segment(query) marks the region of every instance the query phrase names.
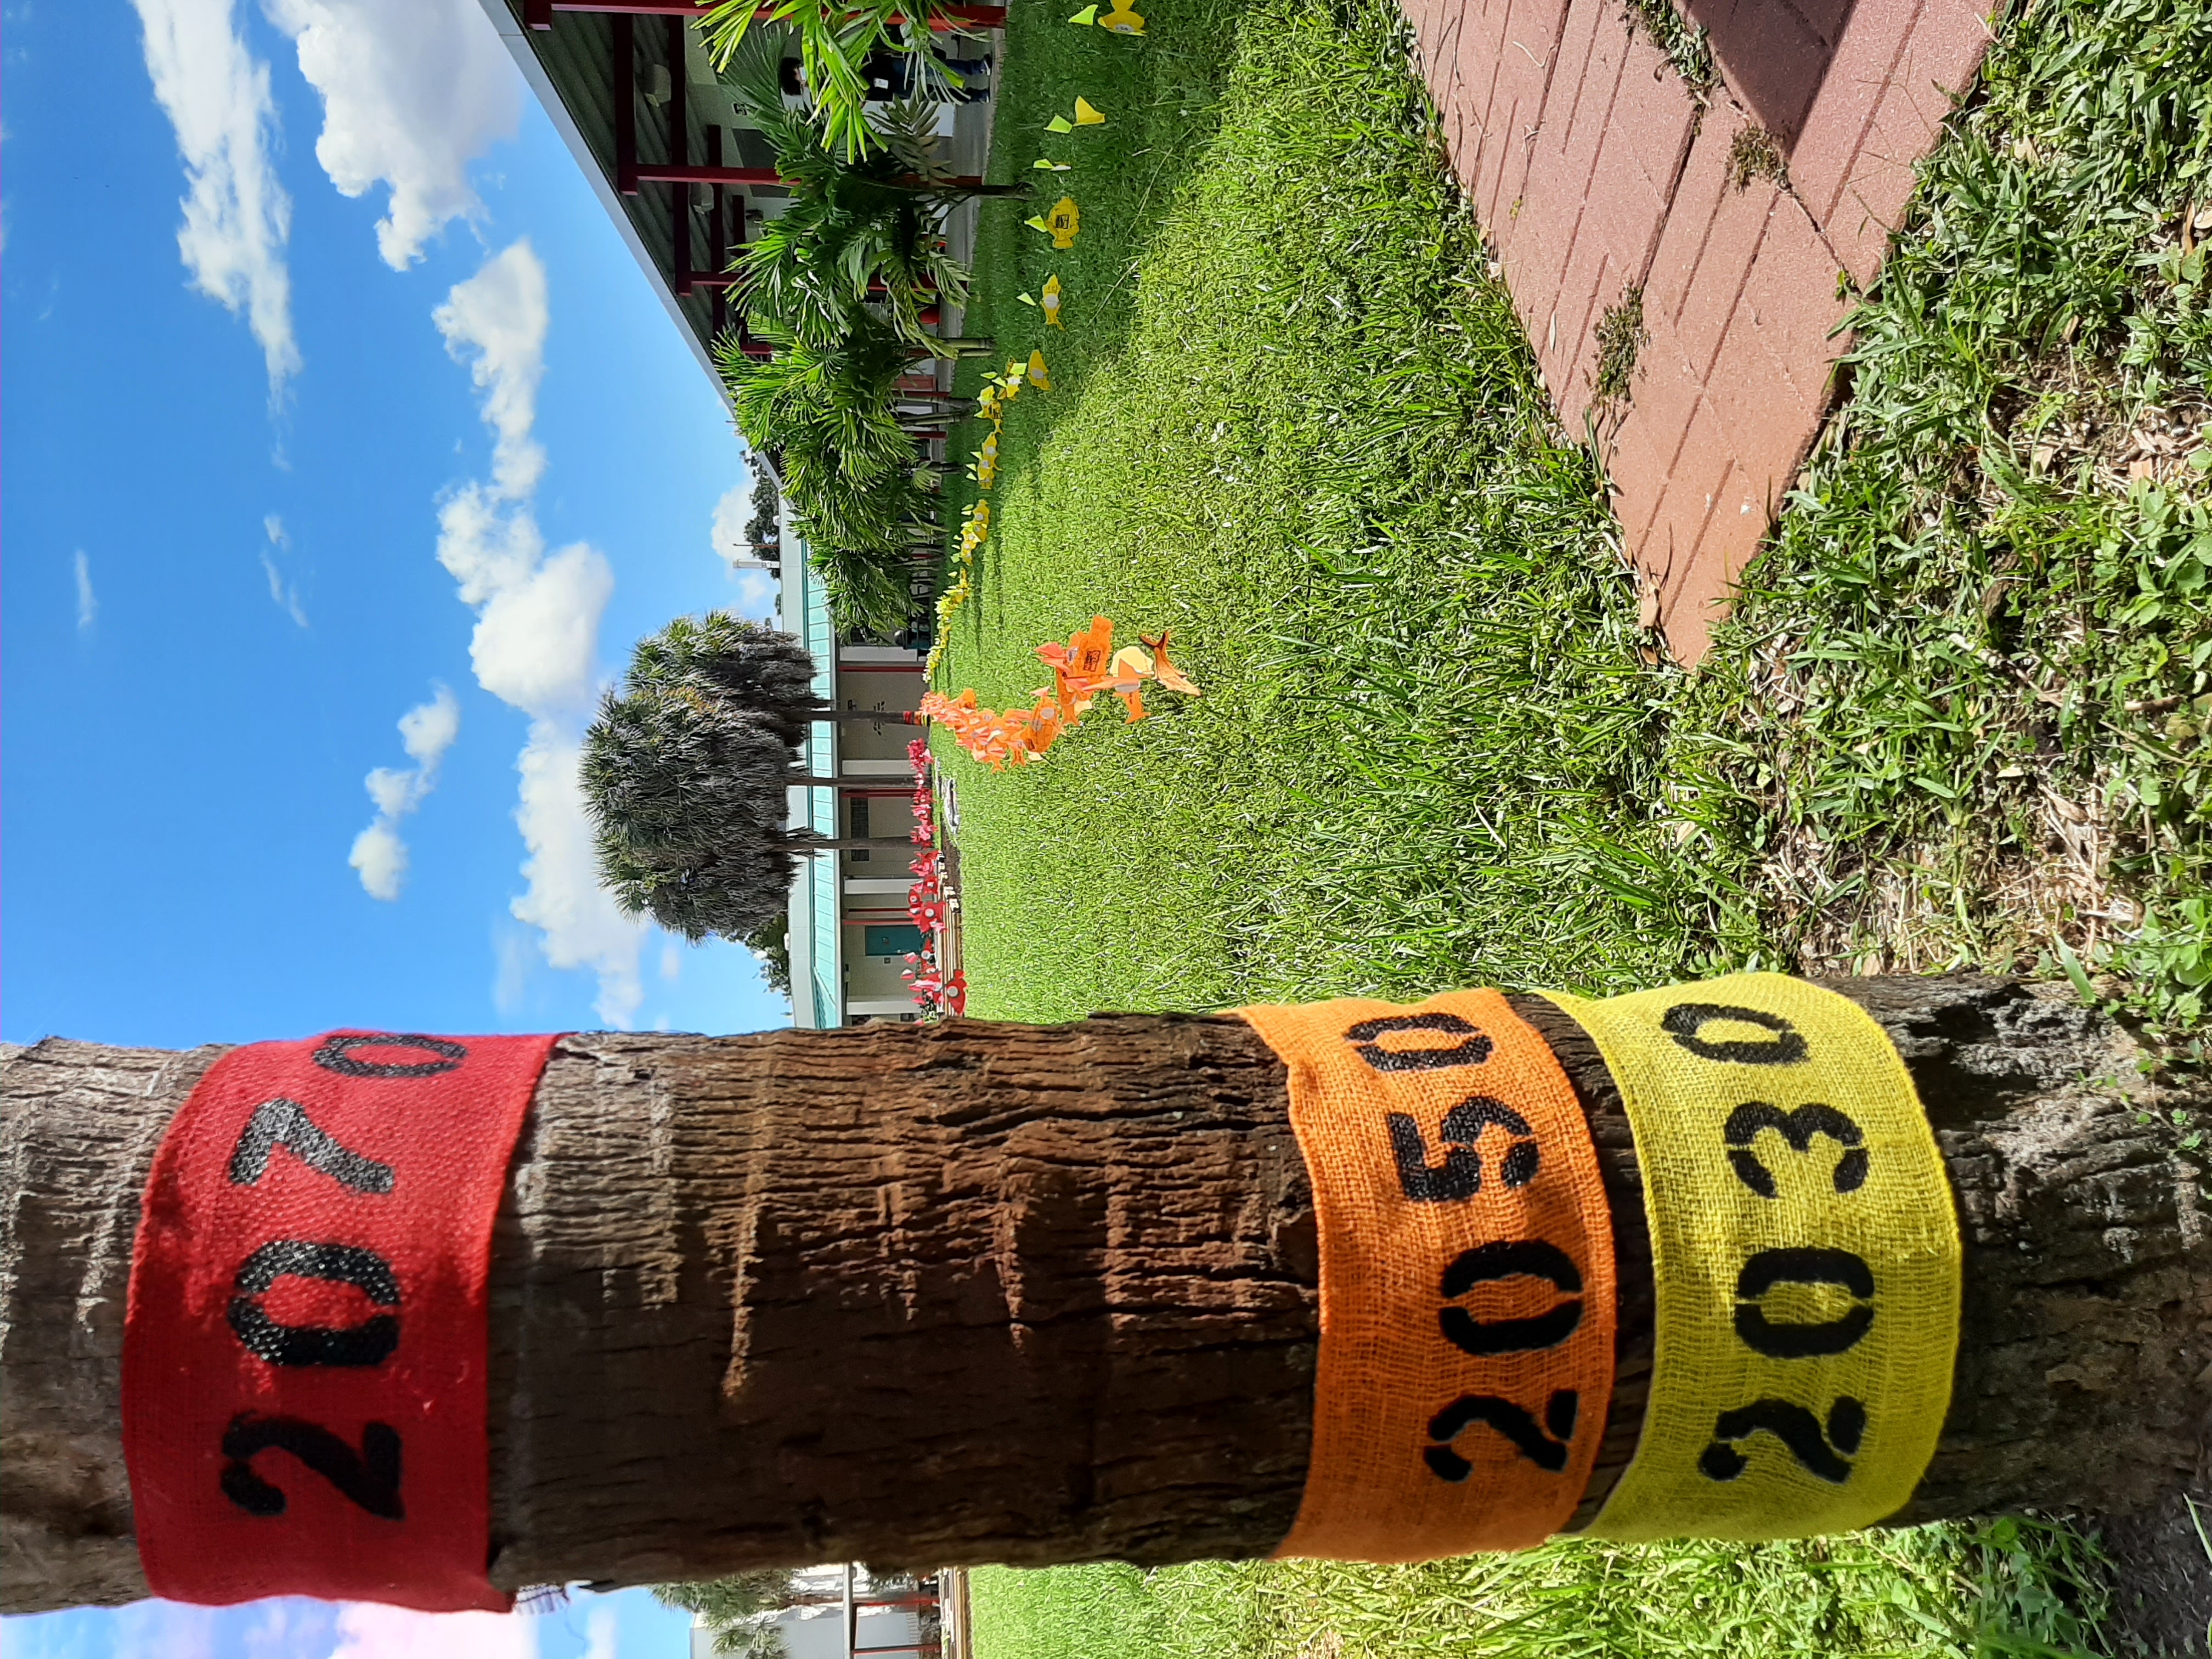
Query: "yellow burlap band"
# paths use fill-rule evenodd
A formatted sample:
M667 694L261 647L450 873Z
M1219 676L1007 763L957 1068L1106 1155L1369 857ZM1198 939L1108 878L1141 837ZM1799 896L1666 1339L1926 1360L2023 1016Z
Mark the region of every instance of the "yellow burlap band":
M1779 975L1749 974L1598 1001L1547 993L1594 1038L1621 1093L1641 1164L1653 1253L1656 1312L1655 1370L1639 1449L1589 1535L1629 1542L1688 1535L1751 1540L1844 1531L1883 1520L1908 1500L1933 1454L1948 1402L1959 1329L1962 1248L1943 1161L1907 1073L1882 1029L1844 997Z

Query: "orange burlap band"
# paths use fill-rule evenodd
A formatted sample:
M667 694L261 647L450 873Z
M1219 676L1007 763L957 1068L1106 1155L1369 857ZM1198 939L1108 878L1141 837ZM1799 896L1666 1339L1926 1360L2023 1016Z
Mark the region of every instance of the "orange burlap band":
M1560 1528L1583 1493L1602 1435L1613 1376L1616 1297L1611 1224L1593 1146L1573 1090L1546 1042L1493 989L1449 993L1412 1006L1360 1000L1238 1010L1287 1066L1292 1121L1312 1182L1320 1237L1320 1338L1312 1450L1299 1514L1278 1555L1398 1562L1532 1547Z

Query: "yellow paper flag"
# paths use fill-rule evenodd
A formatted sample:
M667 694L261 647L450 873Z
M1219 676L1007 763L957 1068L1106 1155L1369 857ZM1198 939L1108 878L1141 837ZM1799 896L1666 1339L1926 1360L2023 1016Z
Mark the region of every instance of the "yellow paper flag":
M1079 95L1075 101L1075 125L1104 125L1107 117Z
M1086 5L1067 21L1072 24L1084 26L1091 25L1096 21L1098 9L1096 3Z
M1056 327L1064 326L1060 314L1062 300L1062 286L1056 274L1052 274L1042 291L1041 307L1043 311L1048 325Z
M1048 130L1058 135L1071 132L1073 129L1073 124L1065 117L1054 115L1048 124Z
M1029 383L1042 390L1050 390L1051 386L1047 370L1046 363L1041 350L1032 350L1026 367L1026 376Z
M1130 8L1129 0L1116 0L1113 9L1104 16L1097 20L1098 26L1114 33L1127 35L1142 35L1145 31L1145 19Z

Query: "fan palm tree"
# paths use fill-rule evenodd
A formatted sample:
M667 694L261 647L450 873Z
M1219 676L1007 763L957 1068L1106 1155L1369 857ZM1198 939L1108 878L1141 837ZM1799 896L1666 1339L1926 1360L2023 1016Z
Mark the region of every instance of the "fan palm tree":
M652 1593L663 1605L697 1615L701 1627L714 1634L714 1651L730 1659L785 1659L789 1649L781 1630L770 1619L793 1602L791 1575L787 1570L764 1569L701 1582L655 1585Z
M805 775L794 770L797 748L811 722L832 714L813 694L813 660L793 637L724 611L680 619L638 646L622 689L609 693L585 740L580 774L604 884L622 908L696 942L713 935L738 939L757 933L782 908L800 855L849 846L893 850L908 847L902 837L834 838L787 828L787 787Z

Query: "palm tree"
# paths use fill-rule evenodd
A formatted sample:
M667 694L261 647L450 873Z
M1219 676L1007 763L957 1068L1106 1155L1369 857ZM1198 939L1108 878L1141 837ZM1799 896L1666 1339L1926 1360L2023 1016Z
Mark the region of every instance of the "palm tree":
M492 1572L500 1584L659 1582L837 1559L945 1564L1178 1560L1267 1554L1293 1522L1309 1455L1317 1321L1315 1211L1288 1119L1286 1067L1237 1019L1120 1013L1048 1028L977 1021L725 1036L576 1033L555 1048L515 1153L489 1265ZM2205 1087L2072 992L1958 974L1832 981L1888 1030L1939 1134L1965 1241L1966 1301L1954 1393L1936 1455L1898 1522L2037 1506L2132 1515L2191 1485L2207 1407L2204 1287L2212 1279L2198 1155L2172 1119L2212 1106ZM0 1391L7 1401L0 1591L17 1613L143 1596L119 1417L121 1334L148 1155L219 1048L177 1053L52 1040L0 1053ZM1547 1032L1590 1116L1613 1223L1623 1321L1609 1433L1584 1503L1601 1500L1636 1446L1652 1361L1652 1271L1639 1171L1616 1093L1592 1046Z
M1012 194L1022 186L955 186L933 160L933 106L911 100L888 105L873 118L877 148L863 157L839 153L823 122L786 106L776 77L778 43L763 35L732 52L720 70L722 82L774 149L777 169L792 192L784 211L742 248L732 269L742 276L740 301L750 313L799 337L826 344L845 332L850 314L867 302L880 305L898 338L941 356L940 344L921 321L925 307L965 301L969 274L945 248L942 224L951 208L971 194Z
M696 1614L702 1627L714 1633L714 1652L735 1659L784 1659L789 1650L782 1632L769 1617L791 1605L793 1590L788 1570L763 1569L702 1582L655 1585L652 1594L665 1606Z
M872 53L901 50L913 54L921 75L931 81L943 78L928 50L935 22L957 22L975 9L942 0L719 0L702 24L710 53L719 68L757 39L750 33L756 22L788 26L797 35L805 73L821 116L825 142L842 158L854 161L883 147L883 136L870 121L865 65Z
M800 855L847 848L904 851L910 843L897 837L827 837L787 828L787 788L805 775L794 772L795 752L811 722L832 713L813 696L813 660L792 637L724 611L678 620L639 644L622 690L609 692L586 738L580 771L603 882L628 915L649 915L662 927L695 942L713 935L740 939L758 934L783 908Z
M933 532L934 495L921 480L922 457L895 409L896 383L908 367L910 353L887 323L853 307L844 313L842 332L806 335L764 327L761 333L781 348L769 358L751 357L729 336L717 343L715 356L743 434L756 450L772 455L787 487L791 513L813 553L840 629L892 632L905 626L911 607L909 545Z

